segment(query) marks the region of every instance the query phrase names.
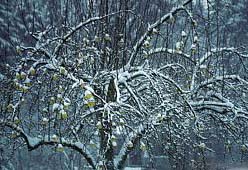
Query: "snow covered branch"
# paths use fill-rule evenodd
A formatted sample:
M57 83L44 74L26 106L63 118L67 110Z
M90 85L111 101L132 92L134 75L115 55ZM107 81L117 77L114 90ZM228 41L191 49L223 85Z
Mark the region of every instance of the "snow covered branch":
M224 48L220 48L210 49L212 50L208 52L203 55L197 62L192 75L191 85L190 87L191 91L193 90L195 85L195 81L197 73L201 67L202 66L206 63L206 61L210 60L210 58L214 56L216 54L222 53L225 52L232 53L237 55L241 57L242 58L246 58L246 55L244 55L237 51L238 50L232 47L228 48L226 47L222 47Z
M192 0L186 0L181 6L174 8L167 14L162 17L154 23L147 28L147 30L137 42L134 47L133 50L132 55L131 53L130 58L126 66L128 68L133 65L134 62L138 51L144 43L147 38L151 35L154 29L159 28L162 24L170 19L172 19L179 11L184 10L185 6L192 2Z
M190 55L187 54L177 50L165 48L161 47L162 48L151 49L148 53L149 56L152 55L159 53L162 53L175 54L179 55L193 63L195 63L195 62Z
M207 86L208 85L213 84L224 81L225 80L235 80L240 83L247 85L248 85L248 82L241 78L239 77L241 76L235 75L223 75L225 76L220 76L214 77L201 83L198 85L193 89L192 90L192 95L193 95L199 92L200 89Z
M69 140L63 139L63 138L59 140L60 139L54 139L50 136L45 136L45 138L32 137L25 133L24 130L15 124L14 123L1 120L0 121L0 125L8 127L15 131L19 133L20 135L24 140L27 145L29 151L34 150L43 145L50 145L54 146L60 144L71 149L73 149L82 154L85 159L90 165L93 169L96 169L96 165L95 161L89 151L87 150L85 145L80 142L72 142Z
M137 130L130 133L129 134L126 138L125 142L123 144L121 149L116 157L114 162L117 169L123 169L124 165L128 155L136 146L139 141L142 137L145 132L145 129L142 124L136 129Z
M80 22L80 23L71 30L65 35L61 38L60 42L56 47L54 50L53 55L54 56L56 56L59 51L62 47L63 44L77 31L83 27L89 24L97 21L102 20L110 16L112 16L120 13L127 12L132 12L128 10L122 10L124 11L119 11L114 13L108 14L103 16L95 17L90 18L85 21Z

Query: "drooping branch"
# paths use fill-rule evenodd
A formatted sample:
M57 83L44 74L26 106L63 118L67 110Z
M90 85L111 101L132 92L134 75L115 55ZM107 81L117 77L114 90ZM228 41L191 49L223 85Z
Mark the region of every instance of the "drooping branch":
M213 56L218 53L227 52L235 54L242 58L247 58L247 56L240 53L233 47L228 48L224 47L225 48L221 48L211 49L211 51L206 53L200 58L195 67L192 75L192 78L190 87L191 91L195 88L195 83L196 75L202 65L204 65L206 62L207 61Z
M139 50L144 43L147 38L152 34L153 30L159 27L165 22L169 20L174 15L180 11L185 9L185 5L186 6L193 1L191 0L187 0L180 6L176 8L174 8L167 14L162 17L154 23L147 28L147 30L139 40L138 40L133 49L133 51L127 64L126 65L127 68L130 68L133 64L135 60L137 54Z
M17 132L21 135L19 136L22 137L27 145L29 151L35 150L41 146L46 145L56 145L60 143L61 144L64 146L69 148L75 150L81 154L93 169L96 169L96 165L95 161L88 150L84 147L86 146L80 142L73 142L62 139L61 141L57 140L53 140L48 136L46 136L43 140L42 138L32 137L25 133L24 130L15 124L14 123L1 120L0 121L0 125L8 127Z
M176 54L179 55L193 63L195 63L195 62L191 57L191 56L187 54L180 51L179 51L172 49L164 48L163 47L159 48L153 49L148 52L148 56L160 53Z
M248 82L241 78L239 77L241 76L235 75L225 75L223 76L219 76L215 77L203 82L198 85L193 89L192 90L191 96L192 95L194 95L198 93L200 89L207 86L208 85L224 81L225 80L235 80L242 83L246 85L248 85Z

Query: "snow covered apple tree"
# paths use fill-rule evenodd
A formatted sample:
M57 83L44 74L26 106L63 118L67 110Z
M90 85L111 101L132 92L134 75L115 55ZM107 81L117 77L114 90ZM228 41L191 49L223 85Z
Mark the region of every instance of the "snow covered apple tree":
M124 168L129 154L137 148L152 157L157 148L161 148L163 154L169 156L171 165L176 169L185 169L185 162L192 163L191 169L201 169L203 165L198 165L190 160L194 158L194 153L199 153L197 157L204 161L204 152L214 152L213 140L224 134L223 139L228 147L243 135L242 139L239 144L244 152L248 150L246 129L248 116L247 99L248 86L247 75L247 60L248 56L244 47L223 47L218 38L222 35L217 31L217 35L210 35L210 25L205 26L192 12L193 0L186 0L172 8L167 14L163 14L159 19L148 25L144 31L139 32L139 36L134 40L132 32L126 33L132 25L138 24L133 22L137 16L132 10L124 8L116 12L102 11L74 25L73 24L49 26L38 32L29 32L35 42L32 46L18 45L16 49L18 62L13 67L9 65L10 78L3 78L1 82L1 107L0 117L1 135L10 141L15 141L21 145L25 144L30 151L46 146L54 147L57 152L65 152L73 150L79 153L92 169L104 169L111 170ZM217 135L208 135L212 133Z

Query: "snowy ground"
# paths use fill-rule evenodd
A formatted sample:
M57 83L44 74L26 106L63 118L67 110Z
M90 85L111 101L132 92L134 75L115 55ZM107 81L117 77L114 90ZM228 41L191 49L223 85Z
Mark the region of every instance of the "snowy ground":
M124 170L142 170L142 168L140 167L128 167L124 168Z

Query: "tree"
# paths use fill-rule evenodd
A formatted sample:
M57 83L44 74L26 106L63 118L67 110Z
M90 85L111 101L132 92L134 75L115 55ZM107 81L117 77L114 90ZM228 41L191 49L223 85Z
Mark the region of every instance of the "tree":
M247 123L247 114L246 99L248 82L246 77L241 73L246 73L247 55L243 48L225 47L218 45L214 49L211 44L216 41L208 38L208 34L202 30L189 8L193 0L188 0L177 6L141 31L136 30L137 40L132 37L133 31L128 28L137 24L132 10L128 7L129 1L121 1L117 3L117 7L109 8L114 2L106 0L101 0L98 4L88 0L90 11L77 25L70 24L77 20L67 20L64 25L54 25L46 27L36 33L30 33L36 43L29 45L20 45L16 47L16 52L19 56L18 62L15 66L8 69L12 76L3 79L1 85L1 105L0 124L2 128L1 133L5 136L10 136L20 143L25 143L29 150L34 150L43 146L55 146L57 152L63 152L67 148L77 151L93 169L123 169L128 155L137 147L146 152L154 150L153 145L158 145L155 140L161 140L163 145L168 147L165 151L176 153L184 160L187 146L201 151L203 159L205 150L211 150L208 146L211 142L206 133L212 130L211 126L216 123L215 127L220 127L230 132L237 134L243 124ZM179 163L175 161L175 168L180 167ZM246 138L242 143L246 146ZM206 44L203 39L208 39ZM203 164L202 169L207 168Z

